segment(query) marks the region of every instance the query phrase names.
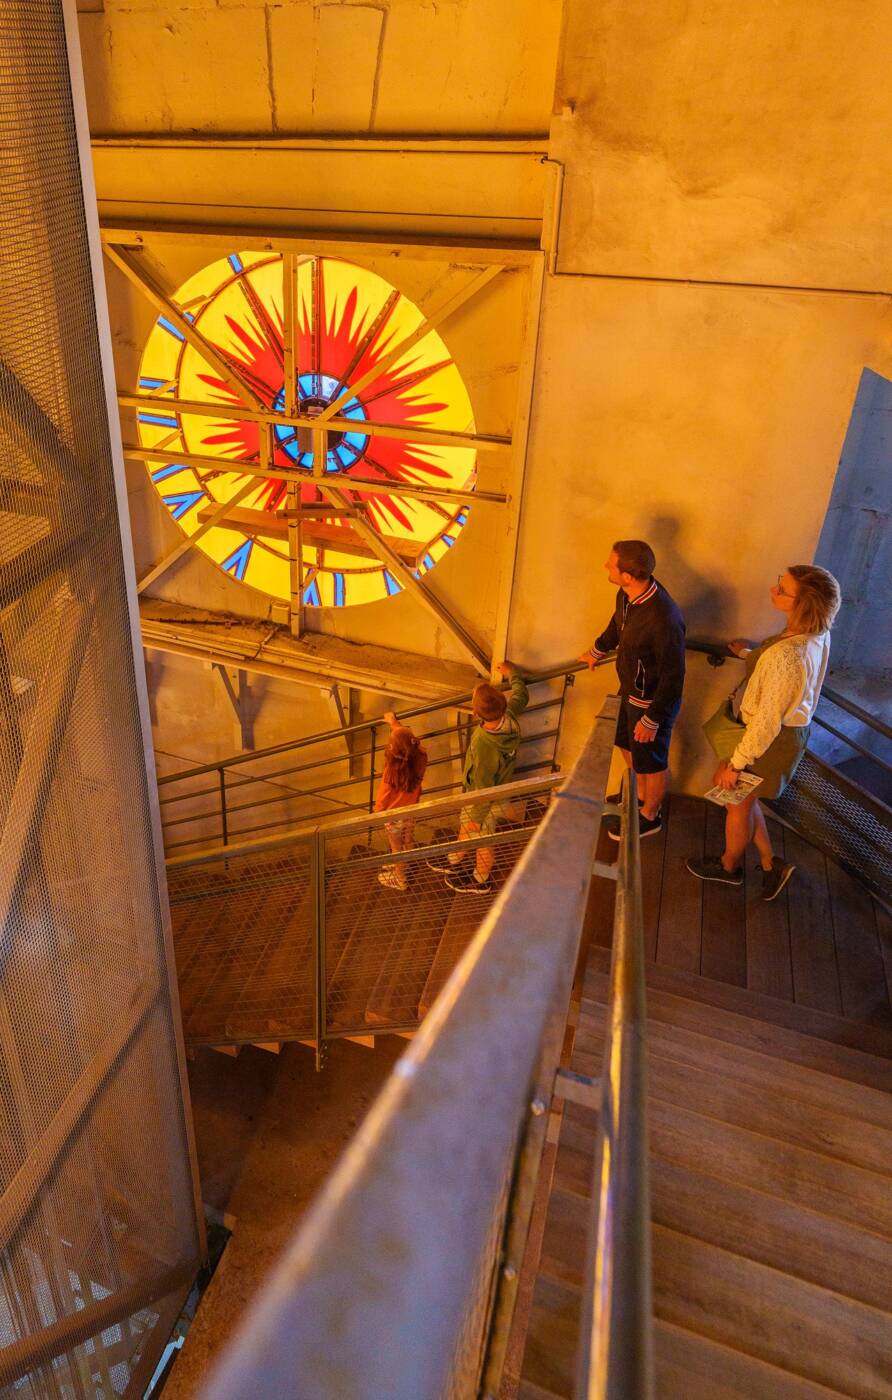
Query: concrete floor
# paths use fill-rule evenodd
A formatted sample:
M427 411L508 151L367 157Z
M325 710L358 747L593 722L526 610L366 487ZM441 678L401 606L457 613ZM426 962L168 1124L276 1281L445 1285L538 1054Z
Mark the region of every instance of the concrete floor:
M248 1046L234 1059L210 1050L199 1050L189 1067L203 1199L213 1207L236 1218L234 1231L163 1391L164 1400L190 1400L197 1395L217 1355L292 1234L296 1224L336 1162L407 1042L393 1037L380 1037L374 1050L343 1042L328 1045L326 1069L316 1074L312 1050L294 1044L286 1045L279 1056Z

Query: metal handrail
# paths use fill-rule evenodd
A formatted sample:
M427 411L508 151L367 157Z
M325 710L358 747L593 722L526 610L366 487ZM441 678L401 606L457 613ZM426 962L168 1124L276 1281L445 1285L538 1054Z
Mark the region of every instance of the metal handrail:
M310 803L339 809L340 813L373 809L383 747L376 733L387 722L379 717L256 751L234 755L221 761L170 774L159 780L164 837L181 828L185 839L166 840L167 852L192 848L201 837L188 835L188 828L212 824L224 845L234 836L281 828L287 817L278 816L246 827L244 814L292 803ZM574 671L583 668L583 662L571 667L553 668L525 679L530 686L560 678L564 681L561 691L529 706L526 715L557 709L557 718L539 732L524 734L519 742L524 746L547 744L547 750L537 762L526 764L522 771L557 771L556 757L568 687L572 684ZM369 736L362 748L326 754L302 763L275 766L270 772L248 773L237 771L245 766L341 740L346 736ZM468 692L401 713L401 721L462 707L472 694ZM426 741L457 736L459 750L464 749L464 728L460 722L419 735ZM166 788L206 778L213 773L215 780L190 791L165 793ZM347 763L347 776L336 778L329 772L322 783L311 781L324 770ZM429 768L462 759L462 752L430 757ZM433 791L458 790L460 780L441 785ZM299 820L309 824L319 813L311 809ZM197 811L173 807L181 803L199 803ZM298 774L307 775L297 786L284 781ZM251 796L255 786L263 790L263 795ZM245 800L231 801L234 793ZM242 824L233 832L234 820Z
M592 1216L580 1332L577 1396L586 1400L651 1400L654 1390L647 1102L645 967L637 786L634 772L629 769L624 786L607 1023L603 1063L596 1158L592 1194Z
M485 921L353 1140L204 1391L205 1400L242 1400L245 1395L274 1395L281 1400L327 1400L345 1394L357 1400L413 1400L441 1395L450 1376L453 1395L477 1394L488 1333L515 1297L520 1266L516 1184L528 1180L544 1145L549 1101L561 1050L612 750L618 701L609 698L576 764Z
M200 776L262 758L299 749L318 742L333 741L364 731L369 732L386 724L382 717L358 722L351 725L334 727L305 737L245 753L236 754L213 763L201 765L159 778L158 783L159 788L184 778ZM398 718L404 722L444 709L458 708L471 702L473 690L446 696L418 707L400 712ZM586 668L584 663L574 662L523 676L528 686L576 673Z

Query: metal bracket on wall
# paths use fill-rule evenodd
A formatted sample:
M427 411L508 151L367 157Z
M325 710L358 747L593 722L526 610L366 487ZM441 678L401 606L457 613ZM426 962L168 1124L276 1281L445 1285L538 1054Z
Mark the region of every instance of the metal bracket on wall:
M211 666L219 675L239 722L241 750L246 751L254 750L254 734L253 730L254 716L253 694L245 670L239 669L235 672L236 682L235 687L226 667L215 661Z

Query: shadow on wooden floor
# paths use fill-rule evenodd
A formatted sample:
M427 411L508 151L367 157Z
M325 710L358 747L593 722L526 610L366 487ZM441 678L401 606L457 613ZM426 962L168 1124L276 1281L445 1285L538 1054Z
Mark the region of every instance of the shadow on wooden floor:
M796 865L796 872L786 890L772 904L761 901L761 874L752 848L748 853L744 886L733 888L698 881L684 868L687 856L721 853L724 814L711 803L677 794L668 799L668 816L661 834L641 841L646 956L661 966L703 976L863 1023L892 1027L892 917L846 871L769 816L768 823L776 853ZM610 946L613 914L613 887L595 880L588 914L591 936L599 946ZM605 860L616 859L617 845L603 832L597 856Z

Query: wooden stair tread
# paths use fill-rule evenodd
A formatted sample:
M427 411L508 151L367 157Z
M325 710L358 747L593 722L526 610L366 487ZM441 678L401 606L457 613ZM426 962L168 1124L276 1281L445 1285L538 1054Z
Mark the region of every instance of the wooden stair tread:
M652 1221L857 1301L892 1314L892 1240L739 1183L733 1184L655 1156L651 1162ZM542 1267L553 1276L581 1287L584 1270L590 1203L586 1197L557 1183L551 1193L541 1255Z
M890 1331L888 1314L665 1227L653 1225L654 1309L658 1316L826 1386L862 1400L887 1400L891 1393L888 1348Z
M887 1093L892 1093L892 1062L874 1052L833 1041L797 1028L765 1023L757 1019L758 1012L748 1015L647 986L647 1021L675 1026L733 1044L740 1044L764 1054L792 1064L798 1064ZM603 993L600 988L593 997L589 991L584 992L583 1002L599 1003ZM853 1027L855 1032L872 1028Z
M795 1031L892 1062L892 1032L882 1027L867 1025L693 973L678 971L654 962L646 965L646 980L650 998L650 991L665 993L707 1007L766 1023L766 1029L774 1027ZM591 947L582 995L598 999L604 992L603 980L609 973L609 950ZM892 1063L888 1070L892 1084Z
M491 899L460 895L455 896L442 933L441 939L420 999L419 1008L422 1017L427 1014L480 925L491 904Z
M755 1186L762 1192L892 1240L892 1194L889 1177L701 1115L696 1112L657 1102L650 1105L648 1126L651 1155L696 1172L707 1168L709 1175L732 1185ZM556 1181L581 1195L590 1192L596 1127L596 1114L575 1105L565 1105L557 1156Z
M658 1400L843 1400L848 1393L830 1389L665 1321L657 1320L655 1327L655 1354Z
M833 1389L670 1322L656 1318L653 1330L658 1400L844 1400L851 1391ZM517 1400L547 1400L551 1397L573 1400L581 1294L579 1289L543 1275L536 1285L527 1349Z
M842 1112L771 1091L770 1079L765 1078L760 1092L748 1083L714 1071L714 1067L681 1062L653 1053L648 1059L648 1096L651 1104L662 1102L684 1108L694 1107L698 1114L732 1124L758 1134L879 1173L892 1173L892 1129L852 1118ZM603 1058L603 1040L577 1033L573 1059L574 1067L589 1075L598 1076Z
M709 1375L710 1357L726 1363L733 1354L732 1383L740 1385L742 1376L761 1378L762 1395L816 1398L836 1394L862 1400L888 1400L890 1393L888 1358L889 1315L656 1225L653 1230L655 1326L655 1344L658 1372L665 1363L683 1374L692 1367L694 1352L702 1347L700 1371L706 1386L717 1377ZM552 1277L542 1269L536 1281L523 1369L524 1380L561 1396L572 1396L582 1290L574 1285ZM699 1394L712 1397L717 1393L701 1385ZM741 1395L759 1395L761 1391L742 1391ZM769 1379L776 1389L766 1390Z
M664 1021L655 1016L648 1019L648 1050L650 1058L666 1058L685 1064L701 1066L761 1089L770 1086L773 1092L844 1113L849 1117L892 1129L892 1096L874 1088L838 1078L834 1075L757 1050ZM606 1024L606 1004L588 999L582 1001L576 1033L583 1047L603 1035Z
M420 1002L437 953L453 900L453 892L444 884L426 892L423 899L412 899L411 892L387 891L394 906L395 929L366 1007L366 1021L371 1025L403 1025L418 1019Z

